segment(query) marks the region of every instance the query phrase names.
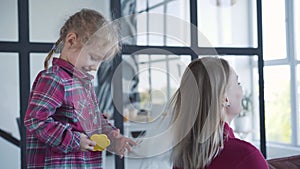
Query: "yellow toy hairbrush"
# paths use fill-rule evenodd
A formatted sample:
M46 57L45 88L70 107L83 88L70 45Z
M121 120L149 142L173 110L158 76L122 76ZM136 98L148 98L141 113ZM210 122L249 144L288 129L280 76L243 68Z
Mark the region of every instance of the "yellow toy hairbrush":
M94 145L94 150L92 151L102 151L106 149L106 146L107 148L110 144L110 141L107 136L108 135L102 134L94 134L91 136L91 140L95 141L96 143L95 147Z

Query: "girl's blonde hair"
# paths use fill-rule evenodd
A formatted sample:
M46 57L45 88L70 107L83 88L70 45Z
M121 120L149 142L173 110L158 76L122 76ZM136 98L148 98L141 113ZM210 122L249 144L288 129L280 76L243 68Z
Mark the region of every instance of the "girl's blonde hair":
M173 149L171 155L171 161L173 162L174 166L186 169L202 169L209 165L213 159L223 147L223 136L224 118L222 113L222 109L225 98L226 87L227 87L230 70L230 66L226 60L214 57L204 57L190 63L184 73L179 87L172 98L171 103L173 110L173 116L172 121L181 124L174 129L175 139L178 143ZM196 83L193 88L191 83ZM195 97L197 101L192 103ZM186 129L187 125L191 128ZM199 95L196 97L192 95Z
M61 51L64 45L64 41L68 33L73 32L77 34L80 41L84 44L89 41L92 35L101 36L101 40L106 42L101 42L102 45L109 45L109 49L106 53L105 58L109 58L115 56L119 52L121 47L120 45L119 34L116 28L116 24L107 21L102 14L94 10L88 9L82 9L82 10L69 17L69 18L65 23L60 30L60 36L54 45L54 46L50 51L44 62L44 68L47 69L48 67L48 63L52 56L54 52L58 52Z

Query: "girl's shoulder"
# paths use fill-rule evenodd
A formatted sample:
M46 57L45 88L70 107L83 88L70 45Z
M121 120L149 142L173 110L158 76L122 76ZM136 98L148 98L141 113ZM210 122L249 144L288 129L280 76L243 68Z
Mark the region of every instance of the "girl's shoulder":
M73 77L69 74L69 73L59 66L53 65L55 66L52 66L46 70L40 72L40 76L46 77L50 77L49 76L56 79L57 80L65 81L71 78Z
M38 85L45 85L48 83L52 83L54 82L58 84L64 85L71 77L70 75L61 68L58 66L53 66L45 70L40 71L37 75L33 83L32 89L33 88L34 88Z

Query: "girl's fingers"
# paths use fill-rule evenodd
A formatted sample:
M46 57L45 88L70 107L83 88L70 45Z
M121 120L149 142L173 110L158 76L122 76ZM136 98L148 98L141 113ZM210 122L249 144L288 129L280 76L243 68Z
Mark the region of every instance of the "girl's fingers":
M125 153L126 150L124 148L119 151L119 155L121 159L124 157Z
M136 146L138 144L136 142L130 139L127 139L126 142L127 142L132 146Z
M89 139L87 139L87 148L85 148L89 151L93 151L94 147L95 145L96 147L96 142Z
M96 142L91 140L87 140L89 141L89 145L94 147L95 145L96 147Z
M94 146L87 146L86 150L91 151L95 150L94 149Z
M129 144L125 144L124 148L128 150L129 151L131 151L131 146Z
M114 131L112 135L114 136L112 137L116 137L115 138L119 136L120 134L120 130L118 129Z
M89 139L88 136L84 135L86 134L81 134L81 139L80 143L81 151L93 151L94 147L96 144L96 142Z
M93 151L94 149L94 147L96 144L97 143L91 140L87 139L87 142L85 148L86 151Z
M124 141L122 145L121 144L122 149L128 149L126 150L131 151L132 148L130 147L135 146L138 144L136 142L128 138L125 138L124 136Z
M126 141L129 141L125 139L124 138L124 142L120 145L118 152L120 155L124 155L126 151L127 149L127 151L131 151L132 148L131 147L130 143ZM136 142L132 143L133 144Z

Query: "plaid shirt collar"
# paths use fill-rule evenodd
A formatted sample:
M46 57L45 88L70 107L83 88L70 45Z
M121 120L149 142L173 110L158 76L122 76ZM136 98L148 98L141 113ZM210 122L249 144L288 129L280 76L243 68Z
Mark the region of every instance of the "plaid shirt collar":
M91 75L87 73L85 73L81 71L75 67L70 63L60 58L53 58L52 65L56 65L67 71L69 73L74 77L78 78L79 79L91 81L94 77Z

